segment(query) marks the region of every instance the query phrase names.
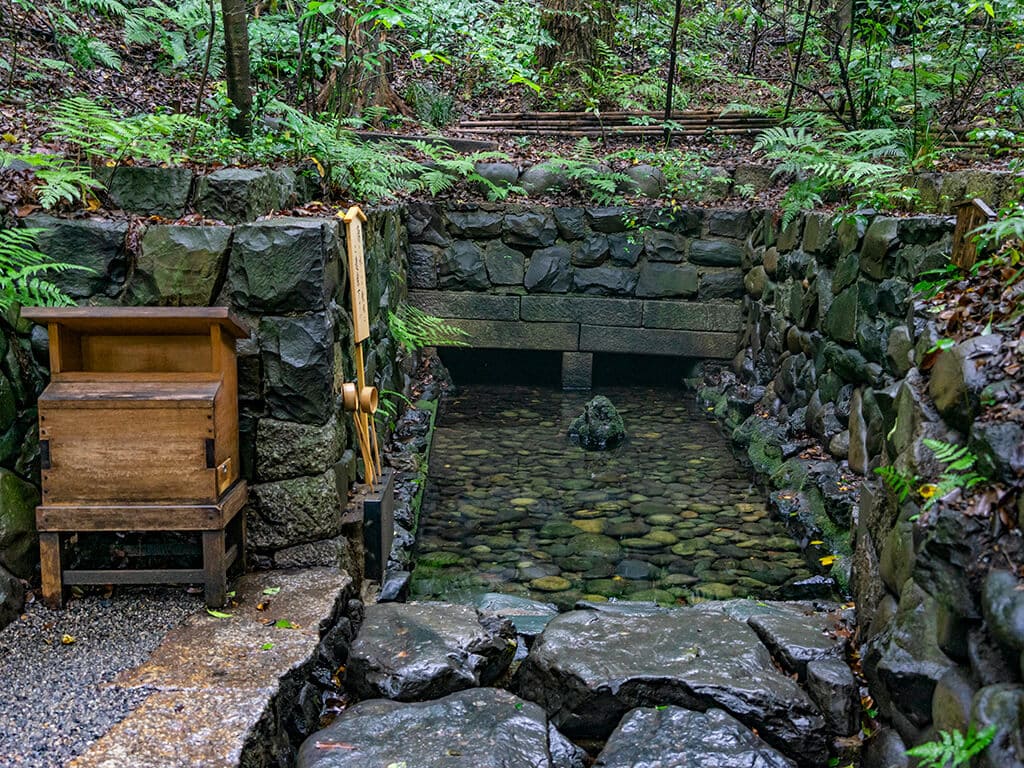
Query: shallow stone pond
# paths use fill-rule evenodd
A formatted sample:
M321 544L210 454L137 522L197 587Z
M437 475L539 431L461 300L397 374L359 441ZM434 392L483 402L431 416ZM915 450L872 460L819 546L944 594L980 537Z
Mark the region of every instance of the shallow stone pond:
M707 421L692 395L675 390L630 388L601 390L620 410L629 436L624 444L609 452L590 452L569 443L566 429L592 394L523 387L464 386L448 407L436 430L412 586L413 596L420 599L469 599L479 592L504 592L547 601L568 609L577 599L615 598L672 604L737 597L781 598L817 596L812 573L799 549L782 524L771 518L764 499L713 423Z

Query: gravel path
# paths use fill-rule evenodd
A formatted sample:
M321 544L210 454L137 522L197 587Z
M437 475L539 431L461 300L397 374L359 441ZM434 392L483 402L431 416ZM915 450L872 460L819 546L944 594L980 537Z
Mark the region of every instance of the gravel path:
M111 599L87 597L70 601L64 611L52 611L38 603L28 606L24 617L0 631L0 766L7 768L57 768L84 750L148 696L146 690L125 690L107 685L119 672L144 662L169 631L203 606L202 597L175 588L123 588Z

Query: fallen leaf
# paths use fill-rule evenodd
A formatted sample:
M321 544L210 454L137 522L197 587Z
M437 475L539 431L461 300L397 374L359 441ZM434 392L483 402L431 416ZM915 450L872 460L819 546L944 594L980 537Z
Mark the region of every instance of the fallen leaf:
M64 645L69 645L74 644L78 639L72 635L68 634L63 634L60 642Z
M215 618L222 619L231 618L234 614L223 612L208 608L207 613L211 616Z

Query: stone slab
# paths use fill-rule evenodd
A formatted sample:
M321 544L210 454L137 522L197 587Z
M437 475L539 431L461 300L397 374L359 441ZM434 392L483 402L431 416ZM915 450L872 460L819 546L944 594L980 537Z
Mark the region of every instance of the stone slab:
M118 768L129 765L144 768L233 768L240 764L263 766L270 762L257 752L271 746L252 736L261 729L267 712L273 709L284 677L312 659L320 642L320 624L336 616L339 601L350 593L351 577L337 569L320 568L301 571L252 572L240 579L228 618L216 618L202 611L171 632L146 663L117 677L110 685L119 689L149 689L153 691L135 711L96 741L90 749L70 763L71 768ZM275 622L286 618L295 628L277 628ZM263 593L268 587L281 590L268 600ZM257 611L257 604L269 603L264 611Z
M620 328L604 326L581 325L579 351L642 354L703 358L730 359L735 355L737 344L736 334L706 331L701 332L639 328Z
M468 292L450 291L409 291L409 303L427 313L438 317L489 320L502 320L513 321L518 319L520 313L519 296L500 296Z
M644 301L643 324L644 328L683 330L710 330L708 314L706 305L697 302L675 301Z
M579 350L579 325L574 323L535 323L458 319L453 319L452 324L467 333L462 339L468 346L478 348L574 351Z
M593 298L553 296L524 296L521 301L520 316L522 320L532 322L561 322L588 323L613 326L636 327L641 326L642 302L628 299Z

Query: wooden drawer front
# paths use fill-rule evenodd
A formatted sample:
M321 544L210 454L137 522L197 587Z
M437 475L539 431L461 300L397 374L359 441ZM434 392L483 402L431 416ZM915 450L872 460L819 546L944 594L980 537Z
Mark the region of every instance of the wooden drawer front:
M50 468L42 471L43 505L94 503L108 504L157 502L208 503L217 500L217 469L207 468L206 440L215 438L212 407L192 408L87 408L79 409L49 408L40 401L40 439L49 441Z

